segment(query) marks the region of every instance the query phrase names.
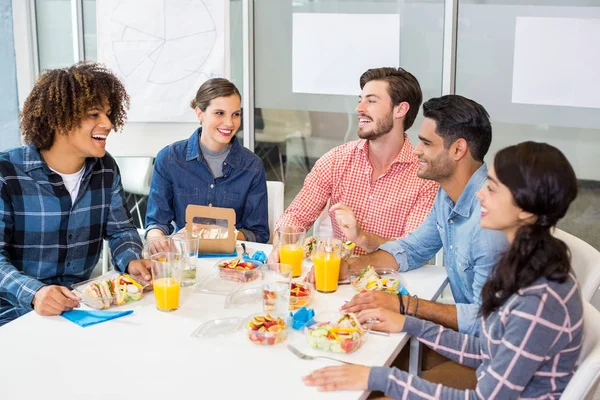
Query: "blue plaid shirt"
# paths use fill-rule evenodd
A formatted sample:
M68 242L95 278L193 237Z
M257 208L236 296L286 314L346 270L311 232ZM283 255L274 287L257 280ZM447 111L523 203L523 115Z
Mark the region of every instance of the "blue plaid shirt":
M107 153L102 159L88 157L77 197L74 203L60 176L50 170L35 147L25 146L0 153L0 326L32 310L32 301L36 292L44 285L60 285L70 287L74 284L88 279L99 259L104 238L108 239L115 267L119 271L125 271L130 261L141 258L142 243L126 207L118 168L113 158Z

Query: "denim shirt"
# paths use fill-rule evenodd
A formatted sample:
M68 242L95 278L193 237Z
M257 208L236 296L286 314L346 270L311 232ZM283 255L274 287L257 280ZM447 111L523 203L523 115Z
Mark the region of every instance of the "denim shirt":
M231 149L224 162L222 177L215 179L199 149L199 141L202 128L198 128L189 139L173 143L160 151L156 158L148 202L146 217L147 230L158 228L166 234L170 234L184 227L186 207L191 204L235 209L236 218L236 228L244 233L247 240L266 243L270 237L268 222L268 204L265 169L260 158L247 149L241 146L235 138L231 142ZM175 223L175 229L171 223Z
M432 211L425 221L406 238L385 243L379 248L394 256L399 266L399 271L406 271L419 267L432 258L443 247L444 261L453 295L456 303L459 332L477 336L479 332L478 314L481 303L481 290L489 274L508 245L507 239L502 232L480 228L481 212L481 205L475 194L487 181L487 167L485 162L471 177L456 204L452 200L440 187Z

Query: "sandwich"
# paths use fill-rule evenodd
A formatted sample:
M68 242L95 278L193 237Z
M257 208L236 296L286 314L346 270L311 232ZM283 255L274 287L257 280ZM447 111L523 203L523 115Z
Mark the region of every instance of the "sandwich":
M317 238L313 236L312 236L305 238L305 239L303 243L304 249L304 258L310 260L312 260L312 254L315 246L317 242Z
M305 238L303 243L304 249L304 258L312 261L312 254L314 249L318 242L318 238L313 236ZM350 241L345 241L347 242L342 242L341 251L341 257L344 261L349 258L353 255L354 249L356 246L356 244Z
M122 274L113 279L103 279L92 282L83 289L83 294L86 299L86 304L95 309L105 309L109 308L113 305L120 305L134 301L140 300L142 295L143 287L127 274Z
M86 298L86 303L91 307L97 309L105 309L111 306L112 295L106 295L108 288L108 284L104 281L97 283L93 282L88 285L84 288L83 293Z
M364 335L365 331L363 327L357 317L353 312L345 314L339 319L337 324L339 328L356 329L359 335Z

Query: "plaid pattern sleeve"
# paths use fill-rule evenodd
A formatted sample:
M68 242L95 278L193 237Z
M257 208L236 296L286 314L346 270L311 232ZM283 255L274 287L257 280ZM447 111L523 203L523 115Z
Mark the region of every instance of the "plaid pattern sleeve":
M78 194L74 202L59 175L51 171L43 160L38 150L30 145L0 153L0 326L30 311L33 298L38 289L45 285L58 285L69 287L89 278L99 259L104 238L109 239L117 269L124 271L129 261L141 258L142 244L125 204L119 174L114 159L108 154L102 158L90 158L86 160Z
M477 368L481 363L482 358L479 338L460 333L429 321L424 320L417 318L406 316L404 331L417 337L421 342L442 355L454 361L472 368Z
M571 274L565 284L541 279L514 295L496 312L482 320L481 331L483 335L479 340L480 362L477 372L478 383L475 390L460 391L429 382L396 369L384 368L373 368L369 377L369 390L384 390L386 395L396 398L435 399L510 399L521 398L558 399L575 372L583 335L583 306L576 278ZM476 342L467 336L429 323L423 323L407 318L407 329L427 345L456 360L472 366L477 363Z
M14 226L15 228L13 210L5 177L1 175L0 180L0 299L11 304L28 310L32 309L32 301L35 294L44 284L40 281L23 274L11 264L11 258L8 251L8 247L12 241ZM2 324L2 314L0 311L0 327ZM0 307L4 302L0 301Z

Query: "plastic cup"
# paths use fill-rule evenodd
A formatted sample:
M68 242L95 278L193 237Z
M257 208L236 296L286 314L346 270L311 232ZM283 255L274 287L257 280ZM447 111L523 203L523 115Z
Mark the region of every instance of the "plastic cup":
M294 226L282 226L277 231L280 263L292 265L292 277L299 277L302 273L302 264L304 257L304 247L303 245L306 233L305 228Z
M182 273L181 286L186 287L195 285L196 281L196 273L198 254L199 238L191 236L184 232L178 233L171 236L173 246L175 250L181 257L182 263L181 262Z
M143 255L144 259L150 259L155 254L165 252L169 252L174 251L173 245L170 236L157 236L150 238L146 238L144 242Z
M182 271L181 266L181 259L175 252L162 252L151 255L151 268L156 306L157 310L162 311L176 311L179 307L180 297L181 275Z
M340 267L342 242L338 239L324 238L317 241L313 255L315 282L315 287L317 291L324 293L331 293L336 291L338 287L338 283Z
M278 313L286 315L289 309L292 272L292 266L281 263L270 263L261 266L262 286L263 311Z

